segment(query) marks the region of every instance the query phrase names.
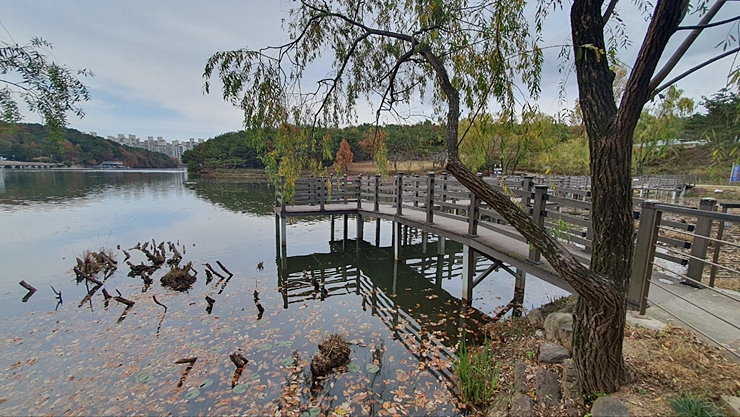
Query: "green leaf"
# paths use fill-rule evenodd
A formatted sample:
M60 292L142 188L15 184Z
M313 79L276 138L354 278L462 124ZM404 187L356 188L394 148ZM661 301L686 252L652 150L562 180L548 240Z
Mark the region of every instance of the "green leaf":
M366 365L366 369L368 372L373 374L378 372L379 370L379 366L374 363L369 363Z
M282 360L282 364L286 366L292 365L295 361L292 357L289 357Z
M196 388L197 389L192 389L187 392L186 391L185 398L189 400L196 398L200 395L200 390Z
M142 370L137 373L135 377L136 381L140 383L146 383L151 381L154 379L153 374L151 370Z
M360 367L357 363L351 362L347 367L350 372L352 372L356 373L360 371Z
M214 380L210 378L206 378L208 379L203 380L199 386L201 388L206 388L211 386L214 382Z
M244 384L236 384L232 389L232 393L237 394L241 394L247 391L247 386Z

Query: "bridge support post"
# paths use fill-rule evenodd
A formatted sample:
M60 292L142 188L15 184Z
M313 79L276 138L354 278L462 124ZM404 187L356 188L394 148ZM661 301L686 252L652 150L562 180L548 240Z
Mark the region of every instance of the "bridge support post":
M357 228L356 233L358 246L359 248L359 242L361 242L364 238L364 223L362 215L358 213L356 216L356 220Z
M513 300L512 317L521 317L523 309L525 289L526 283L526 272L517 268L515 278L515 284Z
M381 220L380 218L376 218L375 243L376 247L380 247L381 229Z
M402 224L398 222L393 222L393 237L394 259L399 261L401 258L401 246L402 228Z
M425 254L427 253L428 237L428 233L426 232L422 232L422 253Z
M332 243L335 239L335 217L332 213L332 215L330 215L330 241L332 241Z
M462 297L463 303L469 306L472 304L473 294L473 283L476 266L476 259L475 250L468 245L464 245L463 248L462 292Z
M287 244L287 218L285 217L281 217L280 220L280 224L281 246L286 248Z
M345 241L346 242L348 238L348 214L344 214L343 217L343 241Z
M437 251L438 255L445 255L445 241L446 241L444 236L439 235L438 238L438 242Z
M444 255L438 254L436 257L436 277L435 286L439 288L441 288L443 276L444 264Z

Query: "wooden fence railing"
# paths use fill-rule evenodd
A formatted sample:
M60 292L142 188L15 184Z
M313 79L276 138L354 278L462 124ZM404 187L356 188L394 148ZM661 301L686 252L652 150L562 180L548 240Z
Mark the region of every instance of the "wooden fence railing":
M371 176L313 177L296 179L294 196L290 202L282 198L282 186L277 195L276 206L284 208L288 205L317 205L323 210L326 205L335 204L353 205L365 211L378 211L381 205L395 207L395 215L403 215L404 210L424 211L427 223L433 223L436 216L448 217L467 223L469 236L476 236L481 227L523 242L527 242L500 214L483 202L455 179L445 173L422 176L398 174L384 179L378 174ZM717 271L730 271L740 278L737 268L725 265L720 260L722 248L739 244L723 240L722 233L727 224L740 225L740 216L725 213L740 205L722 204L724 213L717 213L716 200L704 200L698 209L654 203L635 197L636 247L629 300L636 306L644 306L643 288L649 285L654 259L661 259L686 269L685 274L688 279L700 281L708 264L711 275L708 285L713 286ZM568 245L578 260L589 263L592 243L590 179L586 177L558 178L547 182L541 178L524 176L500 178L488 177L483 179L495 189L508 195L552 235ZM647 177L633 182L638 190L674 190L685 185L677 179L658 181ZM533 247L529 254L529 260L538 263L542 255ZM668 214L657 220L659 227L654 225L656 212ZM714 224L718 224L714 237L710 237ZM657 232L647 232L657 227Z

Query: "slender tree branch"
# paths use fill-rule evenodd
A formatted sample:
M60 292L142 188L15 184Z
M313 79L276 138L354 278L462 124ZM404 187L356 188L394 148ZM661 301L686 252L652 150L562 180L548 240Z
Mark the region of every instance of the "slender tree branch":
M319 108L314 115L314 125L318 117L321 112L322 112L335 89L337 84L343 75L347 65L350 60L353 56L355 50L358 44L364 40L371 34L365 33L360 36L354 40L345 58L342 62L341 66L337 72L329 89L325 95Z
M605 25L611 17L618 2L618 0L611 0L605 11L603 17L603 21Z
M676 50L660 71L653 77L648 86L648 91L653 91L669 74L673 70L692 44L703 30L702 26L708 24L711 20L719 11L727 0L718 0L707 12L702 18L698 24L699 28L693 30Z
M384 102L388 101L388 111L392 108L395 101L394 96L395 80L401 65L409 60L414 55L414 49L413 47L402 55L388 74L381 79L389 78L388 86L382 95L380 105L376 113L376 120L378 120L380 116L380 112L382 111Z
M651 94L654 96L655 95L689 75L698 70L710 64L726 57L730 55L735 54L740 52L740 47L736 47L710 59L689 69L665 83L656 88Z
M686 30L703 29L710 28L723 25L729 23L740 20L740 15L724 20L703 25L685 26L679 26L676 30Z

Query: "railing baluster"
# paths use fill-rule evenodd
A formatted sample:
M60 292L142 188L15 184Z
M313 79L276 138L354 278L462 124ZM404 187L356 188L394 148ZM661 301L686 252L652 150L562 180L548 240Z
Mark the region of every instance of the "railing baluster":
M691 246L691 254L692 258L689 259L688 269L686 275L690 278L697 281L701 281L705 262L703 260L706 256L709 241L698 236L710 236L713 222L710 218L703 217L698 213L697 218L696 227L694 233L695 236ZM716 204L716 200L711 198L705 198L700 201L699 211L713 211ZM700 258L701 260L694 258Z
M375 174L374 193L374 211L377 212L379 211L379 193L380 179L381 175L378 173Z
M342 186L342 192L344 204L348 204L348 198L347 179L347 175L343 174L341 182Z
M400 172L397 174L396 183L396 215L401 216L402 214L402 205L403 183L403 174L404 173Z
M530 211L530 215L532 218L539 226L544 227L545 218L547 214L546 211L546 204L548 193L547 193L549 186L547 185L534 185L534 191L531 196L533 200L533 205ZM530 260L536 263L540 263L541 255L540 251L532 246L531 247L529 253L529 260Z
M419 189L420 182L419 180L419 176L418 174L414 174L414 194L413 205L414 207L418 207Z
M468 210L468 237L478 237L477 232L478 222L480 214L479 208L480 200L476 194L469 191L470 200ZM478 173L477 176L482 179L482 173Z
M644 315L647 305L647 298L649 290L650 280L652 274L654 253L662 214L655 206L656 202L642 202L642 206L640 220L634 252L633 264L628 293L628 304L633 307L639 307L639 315Z
M318 196L319 200L320 210L323 211L325 210L325 202L327 194L326 192L327 188L327 181L325 177L319 177L319 181Z
M356 192L357 204L357 209L361 209L362 207L362 180L363 182L362 174L359 174L357 178L356 176L355 183L356 187L355 188Z
M433 224L434 208L434 199L435 177L435 172L429 172L427 179L427 188L426 211L426 222L429 224Z

